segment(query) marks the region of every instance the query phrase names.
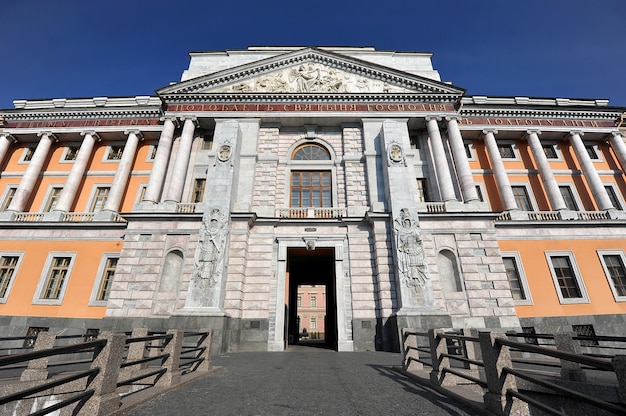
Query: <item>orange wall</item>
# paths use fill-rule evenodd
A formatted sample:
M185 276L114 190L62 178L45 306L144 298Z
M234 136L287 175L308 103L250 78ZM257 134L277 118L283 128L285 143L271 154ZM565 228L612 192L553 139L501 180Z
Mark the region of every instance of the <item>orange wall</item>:
M0 305L0 315L14 315L60 317L103 318L105 313L105 307L93 306L88 305L97 276L103 253L119 253L122 246L121 238L119 241L85 241L81 240L59 241L35 241L29 240L7 241L0 240L0 251L5 252L24 253L17 274L13 276L14 281L6 303ZM67 288L61 305L56 306L42 305L33 305L32 302L49 252L61 252L76 253Z
M614 298L606 276L596 250L626 250L626 240L605 239L589 240L533 240L523 241L519 240L498 242L502 252L519 252L522 264L532 297L533 305L515 307L519 317L592 315L597 314L626 314L626 302L616 302ZM562 305L560 303L545 254L546 251L570 251L573 255L586 289L590 303L586 303Z

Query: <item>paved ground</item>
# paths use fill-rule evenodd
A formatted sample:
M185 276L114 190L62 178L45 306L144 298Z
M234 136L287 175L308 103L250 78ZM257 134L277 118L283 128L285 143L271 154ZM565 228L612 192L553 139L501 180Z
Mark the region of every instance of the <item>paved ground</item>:
M401 355L378 352L340 353L326 350L297 348L283 353L238 353L214 358L213 365L220 368L203 377L158 397L127 414L132 416L237 415L259 416L264 415L360 415L409 415L450 416L477 415L470 409L463 409L449 399L423 387L390 369L401 364Z

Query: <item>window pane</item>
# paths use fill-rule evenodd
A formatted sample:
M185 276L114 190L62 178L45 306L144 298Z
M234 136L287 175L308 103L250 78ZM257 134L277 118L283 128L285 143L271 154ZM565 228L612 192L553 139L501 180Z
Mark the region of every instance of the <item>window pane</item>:
M571 210L577 211L578 207L574 198L573 192L571 188L568 186L559 186L559 189L561 194L568 209Z
M626 296L626 272L620 255L605 255L603 257L610 277L612 281L618 296Z
M307 207L311 207L310 194L310 190L302 190L301 196L302 200L302 205L300 206Z
M318 190L313 190L312 193L312 206L315 207L321 207L321 198L320 191Z
M67 257L57 257L53 259L51 269L50 269L42 297L44 299L59 299L60 294L67 274L71 258Z
M331 177L330 172L320 171L306 171L302 172L292 172L291 187L291 207L330 207L332 203L330 179Z
M503 260L508 279L510 284L512 295L515 300L525 300L526 298L523 287L521 283L519 272L517 266L515 262L515 258L511 257L504 257Z
M504 158L515 158L515 155L512 144L498 144L498 149L501 157Z
M4 256L0 258L0 298L5 297L7 289L15 271L15 268L17 264L18 258L17 256Z
M615 190L612 186L605 186L606 191L613 206L617 209L622 209L621 203L620 203Z
M556 256L551 258L554 270L559 286L563 298L581 298L582 294L578 285L570 260L568 256Z
M521 210L528 211L532 211L533 209L525 186L512 186L512 190L516 201L518 206Z
M330 154L322 146L315 144L307 144L302 146L301 146L295 151L293 156L293 160L330 160Z
M100 286L98 293L97 300L104 301L108 300L110 289L113 282L113 279L118 260L117 258L109 258L106 263Z
M544 153L548 159L558 159L558 156L554 145L547 144L542 146L543 148Z

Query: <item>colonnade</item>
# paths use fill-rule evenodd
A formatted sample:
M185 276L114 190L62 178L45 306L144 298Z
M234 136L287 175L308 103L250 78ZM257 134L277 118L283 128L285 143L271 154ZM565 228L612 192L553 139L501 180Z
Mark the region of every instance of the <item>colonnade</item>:
M169 174L169 183L165 183L178 121L177 117L165 117L148 183L141 205L147 207L161 203L181 203L197 121L194 116L181 117L182 131ZM438 188L443 202L456 201L453 172L457 177L463 202L468 203L479 200L458 122L461 117L451 116L445 118L448 141L453 160L453 167L449 164L439 125L442 116L429 116L425 118ZM49 155L52 145L57 139L51 130L38 133L40 140L6 211L15 212L24 212L34 186ZM54 210L59 215L70 211L75 199L95 145L101 139L95 130L82 131L83 140ZM139 130L126 130L127 140L102 212L114 213L119 210L142 134ZM616 210L587 152L582 139L583 131L570 131L568 137L599 210ZM535 161L551 207L555 211L566 211L567 207L542 146L539 138L540 130L527 130L525 136ZM482 134L500 196L505 210L510 211L519 210L496 140L497 129L484 129ZM626 170L626 146L621 132L612 132L609 141L622 167ZM17 140L9 133L0 133L0 164L4 159L11 145Z

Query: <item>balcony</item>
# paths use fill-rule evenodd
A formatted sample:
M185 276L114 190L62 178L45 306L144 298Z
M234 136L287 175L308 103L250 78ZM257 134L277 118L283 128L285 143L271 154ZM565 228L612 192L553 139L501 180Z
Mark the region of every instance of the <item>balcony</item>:
M276 210L276 217L280 218L301 219L326 219L341 218L346 215L346 208L282 208Z

